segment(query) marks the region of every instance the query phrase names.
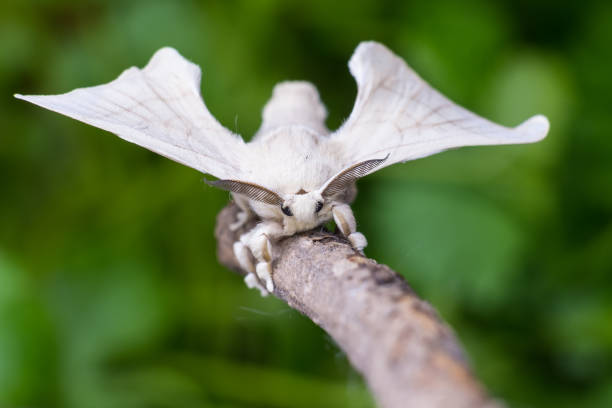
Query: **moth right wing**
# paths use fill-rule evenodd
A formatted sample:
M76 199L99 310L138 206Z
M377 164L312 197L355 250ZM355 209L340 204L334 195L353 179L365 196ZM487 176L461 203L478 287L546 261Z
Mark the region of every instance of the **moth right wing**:
M416 159L437 153L447 149L465 146L526 143L538 141L545 137L549 128L548 120L543 115L536 115L514 128L505 127L487 120L455 104L430 86L407 66L405 62L382 45L374 42L366 42L359 45L350 60L349 67L358 84L358 93L353 110L346 122L330 136L331 148L342 152L344 157L343 168L356 163L388 157L376 170L395 163Z
M103 85L77 89L61 95L14 95L19 98L113 133L122 138L185 165L219 178L232 179L249 178L243 163L248 163L246 146L242 138L226 129L210 114L200 95L200 82L201 72L198 66L187 60L171 47L158 50L143 69L133 67L126 70L115 80Z

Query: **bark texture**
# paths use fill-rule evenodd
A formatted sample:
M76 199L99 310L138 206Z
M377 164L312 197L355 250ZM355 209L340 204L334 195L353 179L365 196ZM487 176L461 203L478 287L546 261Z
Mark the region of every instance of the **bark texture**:
M273 278L275 285L274 295L305 315L329 333L346 354L351 363L364 377L380 406L386 408L428 407L487 408L501 407L500 403L492 400L471 373L462 350L449 326L442 321L434 309L416 295L402 277L386 266L367 258L355 251L345 239L327 232L310 231L281 240L273 246ZM237 207L231 203L219 214L215 233L218 243L218 256L221 263L239 273L244 274L233 254L233 244L251 225L233 233L227 226L236 220Z

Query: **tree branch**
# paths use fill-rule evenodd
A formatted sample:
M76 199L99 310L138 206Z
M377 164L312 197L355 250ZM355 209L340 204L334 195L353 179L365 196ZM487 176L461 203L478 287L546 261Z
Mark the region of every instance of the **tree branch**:
M402 277L389 268L359 254L342 237L326 232L311 231L283 239L274 245L273 278L275 285L275 295L311 319L331 336L345 353L352 364L365 378L380 406L385 408L434 407L499 408L501 404L490 399L482 387L472 375L460 346L451 330L428 303L418 298ZM235 221L238 208L230 203L218 216L215 233L218 243L218 257L221 263L244 275L233 253L233 244L252 224L239 231L230 231L228 225Z

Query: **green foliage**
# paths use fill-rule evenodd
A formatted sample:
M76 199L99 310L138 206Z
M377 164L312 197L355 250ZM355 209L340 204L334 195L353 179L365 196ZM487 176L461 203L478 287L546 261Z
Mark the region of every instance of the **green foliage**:
M362 381L330 339L313 324L275 299L262 299L216 262L213 231L216 212L227 202L227 194L204 186L199 174L103 132L10 98L11 93L55 93L109 81L130 65L143 65L156 49L169 44L203 67L203 92L207 105L223 124L249 138L259 126L261 108L278 80L305 79L316 83L331 115L327 124L335 129L350 112L356 90L345 64L358 41L381 40L406 59L428 81L462 105L502 123L514 126L533 113L544 113L551 119L551 134L536 145L467 148L386 169L363 180L355 207L361 229L370 240L367 254L403 273L416 290L438 308L464 342L477 374L496 395L517 407L612 407L612 121L610 99L612 91L612 7L609 2L585 1L579 3L455 1L233 1L229 2L64 0L5 2L0 6L0 104L3 128L0 143L0 406L51 407L374 407Z

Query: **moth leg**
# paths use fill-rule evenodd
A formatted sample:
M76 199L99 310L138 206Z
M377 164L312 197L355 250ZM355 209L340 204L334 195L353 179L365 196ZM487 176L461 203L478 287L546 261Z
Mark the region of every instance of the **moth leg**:
M244 198L234 194L234 200L240 210L236 215L237 221L229 225L230 231L235 231L239 229L244 225L251 219L254 218L254 213L250 208L248 204L248 200L244 199Z
M356 222L352 211L349 205L345 204L340 204L333 207L332 210L333 217L336 224L342 233L349 241L354 248L361 252L367 245L367 241L365 237L362 233L356 231Z
M233 250L236 257L239 263L243 269L247 271L247 275L245 276L244 281L248 288L255 288L259 290L262 296L266 297L268 293L264 286L255 273L255 268L252 262L248 247L244 245L241 241L234 242Z
M240 241L251 250L254 257L258 262L255 268L255 272L257 276L265 285L267 291L272 292L275 288L271 277L272 271L271 265L272 259L272 254L271 241L283 235L283 228L279 223L271 221L267 221L259 224L250 231L242 236Z
M249 219L251 218L247 212L241 211L236 214L237 221L229 225L230 232L231 231L235 231L239 229L248 222Z

